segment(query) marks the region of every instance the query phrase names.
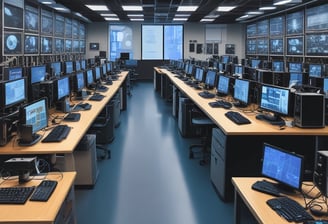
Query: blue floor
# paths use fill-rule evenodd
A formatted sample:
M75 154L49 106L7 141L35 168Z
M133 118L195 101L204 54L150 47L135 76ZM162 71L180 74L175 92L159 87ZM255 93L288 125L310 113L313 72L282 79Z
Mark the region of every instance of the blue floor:
M139 82L134 85L132 96L128 98L127 110L121 113L121 125L115 129L115 140L109 145L112 155L111 159L98 162L100 173L96 184L93 189L76 189L76 207L78 224L183 224L194 224L233 223L233 204L221 202L210 182L210 165L200 166L197 159L192 160L188 159L188 146L192 143L198 142L198 139L189 139L181 137L178 129L177 120L172 115L172 108L171 103L165 102L154 89L152 82Z

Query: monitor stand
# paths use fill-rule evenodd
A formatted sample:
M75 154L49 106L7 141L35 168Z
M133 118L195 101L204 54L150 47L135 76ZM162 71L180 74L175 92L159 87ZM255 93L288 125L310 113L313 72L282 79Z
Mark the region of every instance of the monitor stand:
M285 122L279 115L275 114L271 115L267 114L258 114L257 116L256 114L256 119L261 120L263 120L273 125L284 126L285 124Z
M234 106L238 108L246 108L247 106L248 105L239 101L237 101L233 103Z
M31 146L35 144L40 141L40 140L42 136L38 134L33 134L32 133L31 138L27 139L21 138L18 140L18 144L21 146Z

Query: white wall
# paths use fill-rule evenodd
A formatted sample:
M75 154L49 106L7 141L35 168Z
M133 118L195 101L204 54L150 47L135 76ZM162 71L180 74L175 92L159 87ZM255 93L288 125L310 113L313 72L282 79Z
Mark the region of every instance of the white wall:
M244 25L240 24L231 24L227 25L223 24L212 25L208 25L200 23L186 23L184 26L184 54L186 59L191 57L197 60L205 60L211 56L206 54L205 47L206 42L218 42L219 46L219 55L225 54L225 44L235 44L235 54L240 59L245 57L245 38ZM109 22L103 22L101 23L92 23L87 25L86 52L86 58L90 58L99 55L99 51L89 51L89 43L96 42L100 44L100 51L107 51L107 56L108 58L109 26ZM131 27L133 31L133 45L134 59L141 59L141 23L115 23L115 25L127 25ZM198 54L196 52L189 52L189 44L190 40L195 41L200 44L203 44L203 54ZM214 36L209 37L209 30L213 33L214 30ZM215 40L215 33L217 33L217 41Z

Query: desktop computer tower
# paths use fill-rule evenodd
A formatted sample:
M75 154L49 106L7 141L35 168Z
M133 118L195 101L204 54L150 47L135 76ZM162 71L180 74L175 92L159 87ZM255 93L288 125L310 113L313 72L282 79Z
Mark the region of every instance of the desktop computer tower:
M323 195L327 197L328 195L328 177L327 179L328 171L328 151L317 151L317 155L314 174L313 175L313 179L314 183Z
M173 117L177 118L178 117L179 101L179 92L178 88L174 85L172 87L172 113Z
M320 128L325 127L325 98L323 94L311 93L303 93L299 92L301 93L295 93L294 104L294 122L296 126L304 128Z
M190 112L194 106L194 103L188 98L181 98L183 97L179 98L179 105L178 120L178 124L179 130L182 136L185 137L195 137L197 136L197 132L191 123L191 114Z
M119 92L115 94L111 101L112 101L113 105L113 115L112 115L114 126L115 128L119 127L121 121L120 120L120 113L121 109L120 100L120 96Z
M39 96L42 97L47 97L48 99L48 108L52 108L56 106L54 105L55 101L55 94L54 85L53 81L49 80L51 81L47 81L40 83L40 87Z

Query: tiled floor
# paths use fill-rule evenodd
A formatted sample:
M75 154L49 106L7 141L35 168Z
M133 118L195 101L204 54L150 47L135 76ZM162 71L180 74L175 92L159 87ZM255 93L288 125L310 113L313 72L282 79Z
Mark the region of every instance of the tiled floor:
M115 140L109 146L112 153L112 158L98 162L100 173L94 189L76 190L76 203L78 224L198 224L233 223L233 203L223 203L215 192L210 180L209 165L199 166L198 160L189 160L188 155L188 146L199 140L182 138L178 129L177 121L172 115L172 107L170 103L166 102L160 97L159 93L154 91L153 82L136 82L128 101L127 110L121 113L121 125L115 129Z

